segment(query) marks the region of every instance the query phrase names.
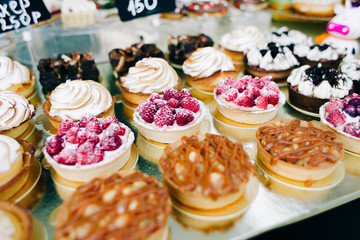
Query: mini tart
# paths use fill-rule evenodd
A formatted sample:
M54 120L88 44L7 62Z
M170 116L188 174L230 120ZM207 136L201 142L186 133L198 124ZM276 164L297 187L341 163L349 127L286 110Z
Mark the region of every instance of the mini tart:
M115 116L114 105L115 107L115 97L111 97L110 92L104 87L98 83L90 80L75 80L71 81L68 81L59 85L52 93L47 101L43 104L42 109L44 113L48 118L51 124L55 129L59 129L60 124L63 120L68 119L75 122L80 120L81 116L86 113L94 114L98 118L105 118L109 116ZM63 97L58 96L54 101L63 101L59 103L60 107L56 115L51 115L52 105L52 96L56 92L67 97L65 102ZM88 107L92 105L95 109ZM64 118L60 117L64 114ZM104 102L104 105L99 103ZM104 108L102 109L97 109L95 108Z
M88 183L81 185L61 206L54 235L56 240L65 239L87 239L91 238L98 239L143 239L158 240L163 239L167 231L167 221L171 211L171 206L168 193L165 187L158 183L155 177L146 175L140 172L121 171L107 177L97 178Z
M16 141L20 144L22 153L22 164L16 167L16 169L10 170L10 173L6 174L5 178L10 179L1 183L0 188L0 200L6 200L10 198L17 192L22 188L28 179L30 171L30 167L34 164L35 151L35 147L31 144L30 144L23 140L17 139ZM2 181L5 179L0 179Z
M44 156L47 161L56 172L57 174L66 179L75 182L86 182L105 174L110 174L117 171L126 164L130 157L131 151L131 147L135 139L132 131L124 124L118 122L119 128L123 128L124 132L123 135L116 133L120 138L122 140L116 149L106 149L106 147L113 144L112 142L104 143L104 146L102 142L108 133L106 129L102 129L101 133L96 135L99 137L99 142L94 145L93 154L85 156L84 163L80 162L79 150L83 145L88 143L89 137L80 145L77 143L72 143L67 140L70 129L68 130L60 128L57 135L48 137L44 148L43 149ZM60 138L62 138L64 143L61 143L61 150L55 154L50 154L47 149L49 142L55 138ZM74 145L76 150L76 161L72 162L61 162L68 160L64 159L60 160L60 155L63 150L74 148ZM92 155L96 155L95 148L99 149L104 153L103 157L100 161L92 159L90 159ZM78 131L88 131L86 126L83 127L75 123L81 129ZM67 132L64 136L61 132ZM76 132L76 138L79 138ZM66 148L69 144L70 148Z
M306 15L324 17L329 17L334 16L334 6L342 1L338 0L328 0L314 1L296 0L292 0L292 5L295 11Z
M148 98L154 92L158 93L162 93L167 88L173 88L178 89L181 82L180 78L176 72L164 59L155 57L150 57L148 58L144 58L136 63L135 66L130 68L127 74L120 78L119 83L120 88L122 92L123 97L129 102L138 105L140 104L140 102Z
M248 156L240 142L232 142L227 137L213 134L206 134L205 137L192 136L190 137L184 137L179 141L167 146L159 162L159 168L163 175L163 180L171 196L186 206L193 207L199 209L219 209L225 207L239 199L243 194L247 183L252 175L254 175L255 170Z
M272 82L271 77L260 78L251 78L251 76L246 76L235 82L233 79L222 80L218 86L214 91L214 97L216 101L219 112L227 118L236 122L248 124L260 124L271 120L275 118L279 109L285 102L285 96L279 89L276 84L277 83ZM250 92L250 96L253 100L252 106L245 106L244 101L240 101L245 95L246 91ZM247 84L241 93L235 87L238 81L243 81ZM251 89L257 89L261 95L255 96ZM266 100L266 107L262 106L260 101ZM229 99L231 94L235 92L235 99ZM256 87L256 83L262 84L262 88L260 89ZM278 99L273 102L272 103L274 95ZM228 86L228 90L221 90ZM270 84L274 90L270 90ZM238 100L240 104L236 104Z
M1 121L0 128L0 134L3 134L13 138L16 138L20 136L29 128L31 119L33 118L36 112L34 106L25 98L13 92L9 91L0 91L0 123Z
M343 63L340 68L342 73L343 73L349 76L350 79L352 79L356 93L360 94L360 59L353 59L352 61L346 62Z
M261 162L270 170L286 178L299 181L304 181L309 182L319 180L324 178L333 172L337 162L343 158L344 152L342 143L336 139L336 135L330 131L327 131L309 122L302 121L297 119L281 119L272 121L259 128L256 134L257 141L258 157Z
M25 66L18 62L7 57L0 57L0 65L1 77L0 81L2 82L1 90L7 90L12 91L28 99L36 92L35 82L36 78L34 73Z
M0 230L5 237L9 237L11 239L31 240L32 238L33 224L33 220L29 210L18 204L12 203L8 201L0 201L0 216L1 224L0 228L6 228L1 230Z
M223 1L216 1L216 3L212 1L195 1L190 4L186 6L186 12L187 16L192 17L201 17L205 16L214 17L221 17L226 16L228 10L226 6L221 2Z

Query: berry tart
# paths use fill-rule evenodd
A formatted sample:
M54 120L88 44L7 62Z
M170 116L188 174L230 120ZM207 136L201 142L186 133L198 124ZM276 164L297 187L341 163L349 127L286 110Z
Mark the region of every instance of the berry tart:
M201 210L221 209L237 201L243 196L246 186L250 179L255 173L255 168L251 163L249 157L240 142L232 142L227 137L213 134L207 134L203 137L197 136L184 136L178 141L166 147L159 163L159 168L162 174L163 180L172 198L177 201L186 206Z
M140 105L137 108L133 116L134 121L141 135L150 140L162 143L168 143L175 142L183 136L195 135L199 132L201 124L205 117L207 111L203 103L192 96L190 90L184 89L179 93L174 89L167 89L162 96L154 92L147 100L142 101Z
M339 98L343 98L351 93L353 86L351 79L349 79L347 75L343 74L335 69L327 67L312 67L305 65L293 70L287 81L288 83L289 99L290 104L296 108L312 113L318 114L320 106L322 105L330 99L335 97Z
M187 16L192 17L221 17L226 16L228 10L222 0L213 0L209 1L194 1L186 6L186 12Z
M334 171L336 163L342 159L344 154L343 144L338 140L333 132L325 130L309 122L303 121L296 119L281 119L269 122L259 128L256 134L258 158L266 168L284 177L292 180L308 182L309 184L313 181L323 179L329 175Z
M315 67L320 63L322 66L326 67L337 68L342 60L347 54L341 49L335 48L327 44L317 45L299 44L294 46L294 54L297 58L301 65L307 65Z
M37 67L39 71L40 75L40 82L42 86L42 90L45 95L49 96L51 92L59 85L69 80L83 79L87 79L95 81L99 81L99 71L97 68L91 52L89 52L82 54L73 52L68 54L59 54L57 58L53 58L41 59Z
M3 134L13 138L18 138L28 137L23 135L28 129L32 130L32 126L31 121L35 114L35 108L26 98L11 91L0 91L0 134Z
M74 182L85 182L89 181L95 177L116 172L129 160L131 149L134 139L134 135L130 129L125 125L121 123L114 117L108 117L104 119L98 119L91 114L87 114L82 117L80 121L75 123L67 120L61 122L58 134L51 136L47 138L43 150L44 155L47 161L61 177Z
M355 59L353 60L342 64L340 68L342 73L346 74L353 82L355 91L356 93L360 94L360 59Z
M223 35L221 37L219 44L220 49L226 54L230 56L234 63L242 62L244 56L250 49L255 48L259 45L265 41L265 36L257 27L253 26L239 26L230 32Z
M168 229L168 219L171 213L171 204L168 193L165 187L157 181L155 177L146 175L138 171L134 172L122 171L106 177L96 178L89 182L82 185L61 205L54 235L56 240L65 239L76 239L80 240L89 239L148 239L152 240L167 239Z
M321 123L336 134L339 140L344 143L344 148L349 151L360 154L360 150L359 146L360 142L360 96L357 94L352 94L342 100L337 98L332 99L328 102L323 105L320 109L320 113Z
M269 42L273 42L278 44L282 46L285 46L301 44L313 44L313 43L312 39L303 33L297 30L289 29L285 26L282 27L277 29L275 28L271 29L271 31L267 33L267 39Z
M203 34L201 34L197 36L185 35L180 35L175 37L170 35L168 48L169 50L169 58L171 62L171 63L180 65L180 69L184 61L189 58L192 53L198 48L209 47L207 46L212 47L214 44L213 40L208 36Z
M309 0L292 0L292 5L295 11L306 15L324 17L330 17L334 15L334 5L339 4L343 1L339 0L319 0L315 1Z
M285 102L285 96L279 89L276 83L272 81L271 76L260 78L253 78L250 76L245 76L236 81L232 78L229 78L222 80L214 91L214 97L216 101L218 109L222 115L236 122L251 124L260 124L274 119L279 109Z
M25 184L28 180L31 166L34 164L35 147L31 144L19 139L15 140L5 135L0 135L0 190L0 200L8 200L18 192Z
M12 91L24 97L30 101L36 93L35 77L34 73L25 66L18 62L7 57L0 56L0 74L1 72L0 79L0 90L5 90Z
M221 51L213 47L207 47L203 48L199 48L194 52L191 55L183 64L182 67L183 70L186 75L187 81L191 86L196 88L202 91L208 92L212 92L216 87L220 80L227 77L231 77L236 78L238 74L238 69L236 69L230 57L225 54Z
M293 55L292 50L292 46L280 46L279 44L272 42L268 43L265 43L260 46L256 48L251 49L246 55L244 59L245 71L255 77L263 77L269 75L271 75L274 81L277 81L285 79L289 76L291 72L299 63L295 56Z
M151 57L165 58L164 53L154 44L148 44L141 42L134 44L127 48L123 49L118 48L114 49L109 52L109 59L113 69L113 73L116 78L118 78L122 76L128 72L129 68L135 66L136 62L137 62L144 58Z
M161 58L151 57L147 58L144 58L136 63L135 66L130 68L127 74L120 78L119 84L123 96L125 100L133 104L138 105L142 101L150 97L151 93L163 93L166 88L178 88L180 84L181 80L176 72L167 62L167 61Z
M68 80L55 88L51 93L48 100L43 105L43 111L49 120L51 124L55 129L59 129L60 123L64 120L79 121L84 114L89 113L93 114L98 118L103 118L115 115L114 109L115 99L105 87L98 83L90 80L74 80L72 81Z

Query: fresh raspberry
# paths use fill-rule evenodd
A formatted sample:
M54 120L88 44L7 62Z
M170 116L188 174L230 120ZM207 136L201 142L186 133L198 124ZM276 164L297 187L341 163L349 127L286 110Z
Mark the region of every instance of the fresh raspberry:
M73 127L77 126L77 124L69 120L65 120L60 123L59 129L57 134L61 136L65 136L69 129Z
M107 129L107 131L115 131L116 134L122 136L125 134L126 130L126 129L120 126L120 124L112 123Z
M265 85L265 81L261 78L260 79L256 77L257 78L253 78L252 81L252 85L257 88L259 89L263 89Z
M275 106L279 101L279 94L276 93L271 91L270 93L269 91L267 95L268 103L273 105Z
M79 129L79 127L77 126L70 128L66 134L65 138L67 142L74 144L77 144L78 143L77 136Z
M200 105L198 101L194 98L190 97L188 97L184 98L181 102L181 106L182 108L190 110L194 112L195 113L197 113L200 109Z
M259 96L261 95L260 90L256 87L252 87L254 88L249 89L250 95L255 99Z
M97 134L101 134L103 130L102 129L100 122L96 119L97 120L93 120L89 121L87 125L86 126L86 130L92 132L93 132Z
M179 100L177 100L173 98L172 98L168 100L167 104L172 107L174 108L178 108L180 104Z
M185 88L183 89L182 89L179 96L179 97L180 102L183 98L188 97L193 97L190 90Z
M46 144L45 142L46 147L46 151L52 156L57 155L64 147L64 139L59 135L54 135L56 136L52 136L46 139Z
M103 130L107 129L108 126L112 123L120 124L119 123L119 122L117 118L115 117L108 117L102 121L102 128Z
M94 120L96 120L96 117L93 115L88 113L86 114L80 119L79 124L80 127L84 127L85 128L89 121Z
M140 116L144 121L148 123L152 123L154 120L154 116L157 110L156 107L155 103L145 100L146 101L142 101L138 107L137 110Z
M240 93L244 92L246 89L248 85L248 78L243 78L239 80L235 83L234 82L233 88L236 88L239 92Z
M173 111L170 106L165 106L159 110L155 115L154 120L155 125L159 127L167 126L171 126L173 125L175 121L175 117L173 113Z
M184 126L193 121L194 120L194 116L193 112L187 109L182 109L178 111L176 115L176 123L180 126Z
M86 143L87 138L87 134L85 130L86 129L80 129L77 134L77 143L79 146L83 144L85 141Z
M256 106L262 109L267 109L268 103L268 101L266 97L262 95L258 97L256 101Z
M149 98L150 101L152 102L156 100L157 99L161 99L161 96L157 93L152 93L150 97Z
M259 79L265 83L265 85L267 85L271 82L273 82L272 76L268 75L269 76L265 76Z
M112 151L117 149L122 145L122 141L120 137L117 133L113 131L109 131L105 130L104 133L104 135L100 142L100 147L104 149L106 151Z
M93 163L93 159L95 146L94 144L88 141L87 141L78 148L77 161L79 164L84 165L92 164Z
M330 100L325 106L325 112L329 112L333 110L334 109L341 109L343 108L343 104L341 100L336 98L334 98Z
M245 95L245 94L241 96L235 101L236 104L240 106L247 107L251 108L251 107L255 106L255 102L253 97L248 95Z
M358 122L351 122L353 123L348 123L344 125L344 129L343 130L344 132L349 134L358 138L360 138L360 123Z
M235 78L229 77L225 79L224 82L225 85L232 86L236 81L233 79Z
M230 88L228 91L223 94L225 100L229 102L232 102L237 98L238 94L238 90L234 88Z
M328 122L336 127L345 123L346 117L339 109L335 109L331 111L326 118L326 119Z
M91 142L96 145L99 141L100 143L100 139L99 137L95 132L87 131L86 130L86 135L87 141Z
M160 99L156 99L154 102L156 106L157 111L158 110L166 105L167 105L167 101Z
M77 150L75 149L63 149L59 154L57 157L56 161L61 164L68 165L73 165L77 163Z
M104 151L101 149L97 147L95 147L93 158L93 162L96 163L103 161L104 157Z
M176 99L177 101L179 98L179 94L175 89L169 88L165 90L163 97L163 99L167 101L172 98Z
M280 91L279 88L275 82L270 82L267 87L267 89L270 93L270 91L277 93L275 94L279 94Z
M216 94L219 96L225 92L227 92L230 88L230 86L223 84L225 83L220 83L216 88Z
M351 94L344 99L343 98L343 102L342 100L344 106L346 106L350 100L354 99L355 98L360 98L360 95L356 94L357 93L352 93L354 94Z

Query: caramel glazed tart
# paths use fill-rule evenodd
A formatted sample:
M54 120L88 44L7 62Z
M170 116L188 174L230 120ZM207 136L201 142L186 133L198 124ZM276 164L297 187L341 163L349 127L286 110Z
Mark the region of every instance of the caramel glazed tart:
M259 160L270 170L286 178L299 181L307 181L310 185L313 180L319 180L325 178L334 171L336 163L343 158L344 153L343 144L336 139L335 133L324 130L310 122L302 121L295 119L281 119L272 121L259 128L256 134L257 141L258 155Z
M248 156L240 142L232 142L227 137L213 134L206 134L205 137L192 136L190 137L184 137L179 141L167 146L159 162L159 168L163 175L163 179L169 190L171 196L187 206L202 210L219 209L224 207L240 199L250 178L256 172L250 161Z
M155 177L146 175L140 172L121 171L107 177L97 178L80 186L63 204L60 209L55 232L55 239L59 240L68 239L147 239L154 240L163 239L167 232L167 221L171 211L171 205L168 193L165 187L160 184Z

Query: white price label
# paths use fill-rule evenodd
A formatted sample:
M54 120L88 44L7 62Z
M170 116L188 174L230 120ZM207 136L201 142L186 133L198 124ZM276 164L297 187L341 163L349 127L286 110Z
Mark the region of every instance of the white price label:
M146 10L150 11L155 9L157 7L158 1L156 0L129 0L129 4L127 10L133 15L131 16L136 16L136 15L141 13L145 10Z

